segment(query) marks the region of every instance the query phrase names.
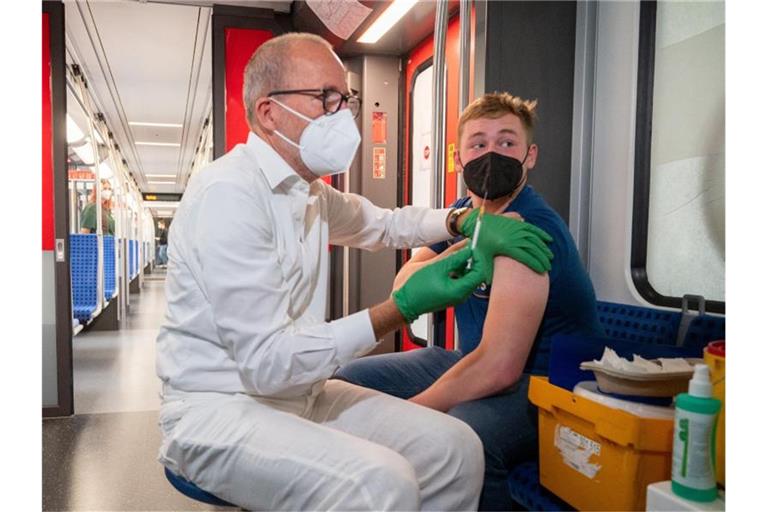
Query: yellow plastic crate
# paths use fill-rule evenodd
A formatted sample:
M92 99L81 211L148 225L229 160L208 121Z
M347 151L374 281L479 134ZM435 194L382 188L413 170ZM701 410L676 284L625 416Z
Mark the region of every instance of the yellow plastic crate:
M645 510L646 486L654 482L668 480L671 474L671 456L674 420L645 418L598 403L551 384L543 377L532 377L528 397L539 409L540 483L578 510Z

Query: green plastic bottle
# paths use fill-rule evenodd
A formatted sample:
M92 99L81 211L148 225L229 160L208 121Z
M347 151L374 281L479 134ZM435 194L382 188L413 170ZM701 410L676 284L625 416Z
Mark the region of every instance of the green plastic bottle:
M712 397L712 389L708 365L696 364L693 377L690 381L688 393L681 393L675 397L675 424L673 444L672 479L672 489L675 494L686 499L701 502L714 501L718 495L715 466L716 430L717 417L721 407L721 401Z

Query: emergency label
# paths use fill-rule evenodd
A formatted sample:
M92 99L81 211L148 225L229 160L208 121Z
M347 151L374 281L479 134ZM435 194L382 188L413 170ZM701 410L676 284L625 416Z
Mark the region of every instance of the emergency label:
M594 455L599 456L601 451L601 447L600 443L588 438L566 426L558 424L555 429L554 443L560 452L564 463L591 479L600 471L601 465L590 462L590 458Z
M373 179L386 179L386 148L382 147L373 147Z

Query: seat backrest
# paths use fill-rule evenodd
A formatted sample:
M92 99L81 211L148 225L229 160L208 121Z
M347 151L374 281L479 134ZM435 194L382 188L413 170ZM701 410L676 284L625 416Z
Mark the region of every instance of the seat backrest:
M97 270L98 266L97 235L93 234L70 234L70 263L73 307L96 307L97 301Z
M683 346L703 350L709 342L717 340L725 339L725 317L720 317L708 315L702 315L694 318L689 325L683 341Z
M598 318L606 332L607 337L620 340L633 341L651 344L674 344L681 318L681 313L654 309L609 302L597 301Z
M116 287L115 262L115 240L113 235L104 235L103 239L104 263L104 295L107 300L111 299Z

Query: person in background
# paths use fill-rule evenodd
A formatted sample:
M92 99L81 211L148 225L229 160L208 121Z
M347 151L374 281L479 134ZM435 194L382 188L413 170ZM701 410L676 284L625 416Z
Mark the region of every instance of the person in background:
M164 221L160 220L157 224L157 236L155 237L157 244L157 259L158 265L163 266L167 265L167 246L168 232Z
M349 91L344 66L327 41L311 34L291 33L268 40L255 51L245 69L243 95L250 132L246 140L193 176L177 209L168 239L167 310L157 340L157 372L163 383L159 422L163 437L158 459L171 471L224 500L250 510L471 510L477 507L482 482L483 454L479 438L465 422L383 393L329 378L339 366L376 348L379 338L421 315L462 301L482 282L489 279L494 254L512 254L543 273L550 267L545 235L529 224L502 217L480 237L498 244L454 252L417 271L386 301L337 320L326 321L329 243L371 250L428 245L455 236L464 221L455 210L408 207L392 210L377 207L362 196L337 191L319 178L346 171L358 150L360 135L355 120L361 101Z
M102 230L103 234L114 235L115 226L115 222L111 213L112 205L112 187L110 181L106 179L101 179L101 198ZM96 233L97 225L96 188L94 187L91 192L88 202L81 213L80 224L80 233L87 234Z
M595 292L567 226L561 218L526 181L537 161L539 147L533 142L536 101L525 100L507 93L491 93L478 98L465 109L459 120L459 150L455 158L457 169L462 171L469 193L454 204L455 208L471 208L472 213L463 227L461 236L420 249L402 268L395 279L394 288L399 288L414 272L438 258L465 247L477 220L481 230L490 228L499 218L486 215L480 223L477 219L479 207L484 203L486 212L517 216L549 233L554 240L549 246L554 254L550 273L537 273L514 259L500 256L494 259L492 287L483 285L455 309L459 332L459 351L448 351L439 347L367 357L345 364L334 376L349 382L379 390L438 411L442 411L469 424L483 441L485 456L485 477L480 503L480 510L511 510L514 506L507 484L508 471L518 463L535 457L537 452L537 410L527 399L530 375L548 373L549 338L558 333L603 334L597 315Z

